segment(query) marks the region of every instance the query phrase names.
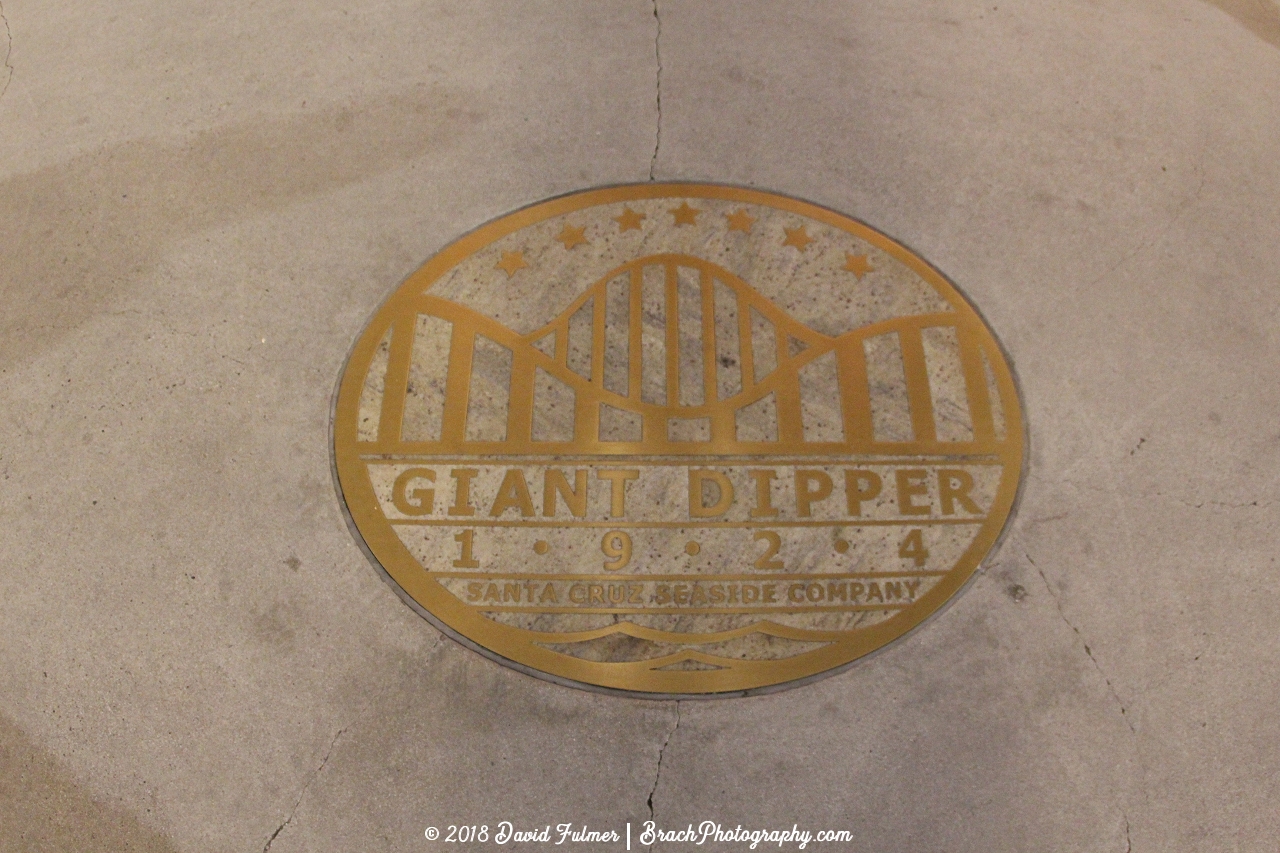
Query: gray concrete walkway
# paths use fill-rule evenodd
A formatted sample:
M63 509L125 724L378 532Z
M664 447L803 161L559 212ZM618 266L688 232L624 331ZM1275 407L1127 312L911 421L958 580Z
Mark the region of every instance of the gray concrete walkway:
M1276 533L1280 516L1280 6L1273 0L1042 2L413 2L2 2L0 110L0 850L343 851L466 849L424 840L425 827L502 821L615 828L644 821L857 830L858 852L1270 851L1280 833L1280 615ZM981 307L1020 375L1031 450L1021 503L1002 546L950 607L917 632L833 678L767 697L675 703L598 696L521 676L453 643L408 608L370 566L344 520L330 471L329 406L348 350L383 297L443 244L510 209L577 188L650 179L733 182L806 198L869 222L937 265Z

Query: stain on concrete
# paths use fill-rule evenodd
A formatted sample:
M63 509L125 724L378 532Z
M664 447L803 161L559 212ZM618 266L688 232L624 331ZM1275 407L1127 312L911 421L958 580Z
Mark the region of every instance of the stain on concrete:
M1204 0L1228 14L1256 36L1273 46L1280 48L1280 5L1272 0Z
M285 650L293 650L299 626L308 624L307 615L294 601L275 602L265 607L251 606L249 624L254 638L264 645Z
M175 853L176 848L168 838L143 825L135 815L116 805L102 802L79 785L55 757L34 743L14 722L0 714L0 853L81 853L85 851L130 851L134 853Z
M256 116L237 123L202 131L182 140L139 139L87 153L71 160L0 181L0 301L6 307L0 319L0 371L27 361L110 306L152 270L169 245L193 233L278 210L304 199L382 174L453 145L466 129L485 120L473 94L424 88L354 107L339 106L282 117Z

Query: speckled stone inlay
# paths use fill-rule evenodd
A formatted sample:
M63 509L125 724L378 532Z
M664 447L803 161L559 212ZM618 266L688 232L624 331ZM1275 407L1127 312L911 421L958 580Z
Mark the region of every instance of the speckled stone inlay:
M541 203L489 223L442 250L399 288L364 331L345 370L336 411L336 457L343 496L360 533L387 573L438 625L502 660L537 673L593 686L653 694L714 694L762 688L820 674L880 647L919 623L960 589L995 542L1013 504L1022 465L1023 427L1014 379L990 331L952 284L908 250L859 222L808 203L755 190L690 184L645 184L587 191Z

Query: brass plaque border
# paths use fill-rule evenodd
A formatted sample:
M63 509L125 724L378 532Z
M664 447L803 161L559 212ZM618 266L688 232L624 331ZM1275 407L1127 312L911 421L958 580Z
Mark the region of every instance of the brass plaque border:
M342 369L332 407L330 448L340 503L360 547L408 605L451 638L501 664L553 683L609 694L654 699L729 697L765 693L802 685L842 671L860 659L885 647L945 610L1003 538L1020 496L1028 446L1020 390L1007 352L978 309L949 279L905 246L857 219L813 203L773 192L723 184L666 182L608 186L572 192L535 203L491 220L448 244L396 287L361 330ZM743 661L726 671L655 671L648 661L599 663L563 655L538 646L537 642L556 642L561 636L503 626L479 615L433 580L404 546L382 514L357 446L358 412L363 382L375 352L397 313L459 262L504 236L546 219L596 205L669 197L714 199L762 205L798 214L848 232L887 253L912 270L958 309L957 322L991 341L1000 357L989 363L1002 403L1007 437L995 455L1004 469L991 507L975 539L947 575L904 611L822 648L781 660Z

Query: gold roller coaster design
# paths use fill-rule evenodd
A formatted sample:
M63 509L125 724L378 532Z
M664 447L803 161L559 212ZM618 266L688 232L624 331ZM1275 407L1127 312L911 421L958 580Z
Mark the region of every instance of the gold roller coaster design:
M406 440L402 433L417 318L410 311L400 315L393 327L376 447L377 451L418 454L553 454L706 456L778 454L822 456L875 453L948 454L993 453L1003 444L993 412L1001 405L983 364L998 361L998 353L986 352L979 320L967 312L948 311L898 317L835 336L824 335L802 325L731 272L709 261L683 254L657 254L636 259L604 275L545 326L523 335L463 305L427 294L418 297L415 313L450 323L447 360L435 366L443 375L438 434L427 440ZM923 336L930 327L955 329L971 440L939 440ZM912 439L904 441L876 438L865 341L892 333L898 337ZM498 380L505 404L505 438L482 441L468 434L468 414L476 387L473 374L477 347L483 337L509 352L509 369ZM534 426L539 371L572 393L572 438L536 441ZM832 387L809 391L831 416L824 425L806 421L803 378L828 354L835 354ZM633 417L639 424L638 440L609 440L601 436L601 413L609 408ZM744 409L769 404L772 436L744 438L738 419ZM697 441L672 435L672 423L703 423L706 434Z

